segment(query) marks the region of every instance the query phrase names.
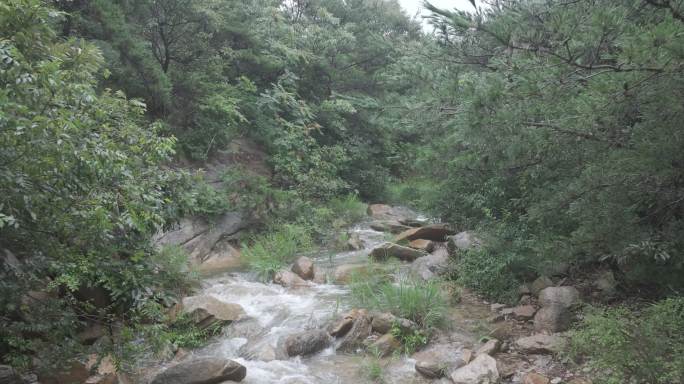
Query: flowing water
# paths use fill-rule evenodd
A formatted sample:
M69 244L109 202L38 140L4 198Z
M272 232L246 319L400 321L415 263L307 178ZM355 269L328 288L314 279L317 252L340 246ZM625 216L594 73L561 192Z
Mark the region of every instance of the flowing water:
M200 294L213 296L223 301L240 304L247 314L246 318L229 325L220 337L209 345L192 353L197 356L220 356L234 360L247 367L247 376L242 383L255 384L316 384L361 383L368 382L363 367L369 363L364 356L336 353L334 345L312 356L289 358L278 354L278 344L288 335L310 329L324 327L333 319L351 308L348 302L349 289L343 285L319 284L294 288L285 288L275 284L261 282L250 272L231 272L223 275L204 280ZM372 230L362 224L352 229L365 244L365 250L315 256L314 263L331 271L337 265L367 263L369 250L385 241L386 234ZM382 360L384 383L402 384L426 382L414 370L414 361L407 356Z

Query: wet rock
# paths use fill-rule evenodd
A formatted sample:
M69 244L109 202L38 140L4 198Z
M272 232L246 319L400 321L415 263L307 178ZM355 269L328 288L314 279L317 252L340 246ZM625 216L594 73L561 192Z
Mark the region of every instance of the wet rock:
M10 366L4 365L0 365L0 384L22 384L23 382L21 378L17 372Z
M555 305L565 308L569 308L579 303L580 294L578 290L571 286L563 286L559 287L549 287L542 289L539 293L539 302L543 308Z
M478 356L484 354L492 356L498 352L501 346L501 342L499 340L495 339L490 339L476 351L475 355Z
M492 384L499 383L500 378L497 366L496 360L488 355L484 354L478 356L470 363L454 371L450 376L454 384Z
M316 284L326 284L328 281L328 271L316 265L314 265L314 276L312 281Z
M344 264L346 265L341 265L335 268L333 275L334 282L338 284L346 284L351 282L351 278L353 274L357 274L366 273L368 270L368 266L365 264Z
M551 354L561 352L565 345L565 339L557 335L536 334L531 336L520 338L515 343L516 348L524 353L531 354Z
M395 351L401 349L401 344L393 335L388 333L382 336L370 345L369 349L375 354L380 357L385 357L391 355Z
M353 323L349 331L345 333L338 345L337 350L343 352L354 352L358 349L363 347L363 341L372 334L371 318L367 311L362 309L358 310L354 310L343 317L353 319Z
M408 246L411 248L427 252L431 252L434 250L435 244L433 241L424 239L417 239L410 242L409 242Z
M431 224L422 227L414 228L405 231L401 233L395 238L395 242L408 241L419 239L438 241L445 241L448 236L456 233L445 224Z
M314 276L314 265L313 261L309 258L305 256L300 256L302 257L297 258L293 265L291 271L296 274L300 277L305 280L312 280Z
M536 308L531 305L524 305L513 308L512 315L516 320L523 321L529 320L533 318L536 312Z
M545 276L539 276L535 281L531 283L529 287L530 291L533 295L537 295L545 288L553 286L553 281L547 277Z
M476 236L474 232L468 231L464 231L452 236L447 237L447 246L448 250L451 255L455 255L459 250L463 251L471 249L478 248L482 245L482 241Z
M449 262L448 253L445 248L437 248L434 253L417 258L411 265L411 274L423 280L428 281L440 277L448 272Z
M412 228L408 226L401 224L397 221L390 220L386 221L376 221L369 224L370 228L376 231L383 232L389 232L394 234L398 234L403 232Z
M298 287L307 285L306 281L296 274L290 271L286 270L281 270L275 274L273 281L274 283L282 286L288 288Z
M423 376L432 379L443 377L468 363L470 359L469 350L463 350L454 344L435 344L422 351L416 353L411 357L416 360L415 366L415 370Z
M347 334L352 327L354 323L354 318L346 317L341 320L332 326L330 330L330 335L337 338L341 337Z
M384 243L371 251L370 256L372 258L379 261L386 260L391 257L394 257L400 260L411 262L422 256L426 256L426 253L412 248L402 246L392 243Z
M532 372L525 374L524 378L523 376L522 384L550 384L550 379L540 374Z
M224 302L212 296L203 296L192 296L184 298L182 302L183 310L188 313L193 320L199 327L204 328L208 327L218 322L229 323L237 320L245 314L244 309L238 304Z
M313 354L322 350L329 346L331 341L330 336L326 331L317 329L318 330L311 330L288 336L284 344L286 351L289 357Z
M150 384L217 384L226 381L240 382L246 377L246 368L235 361L216 357L206 357L183 361L171 366L159 373L151 380Z
M348 239L346 244L348 249L353 251L357 251L361 250L365 248L365 244L364 243L361 239L358 233L352 231L349 235L349 239Z

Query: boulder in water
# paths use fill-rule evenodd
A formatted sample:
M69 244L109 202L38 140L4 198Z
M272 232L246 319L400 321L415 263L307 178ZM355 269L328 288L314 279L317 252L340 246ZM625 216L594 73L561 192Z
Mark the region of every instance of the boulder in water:
M305 256L300 256L302 257L297 258L291 270L301 278L305 280L312 280L314 277L314 265L313 261L309 258Z
M306 286L308 283L299 276L291 271L285 270L281 270L275 274L273 281L274 283L282 286L288 288L303 286Z
M183 310L189 314L193 320L199 327L204 328L208 327L218 322L224 322L229 323L237 320L245 314L244 309L238 304L224 302L212 296L202 295L200 296L192 296L184 298L182 302Z
M400 260L411 262L422 256L426 255L425 252L391 243L385 243L371 250L370 257L376 260L386 260L391 257L394 257Z
M452 235L456 233L445 224L431 224L422 227L414 228L408 230L401 233L395 238L395 242L410 241L418 239L432 240L441 242L446 240L447 236Z
M353 274L357 273L358 274L366 273L368 270L368 266L365 264L345 264L339 266L335 268L333 275L334 282L340 284L346 284L351 282L351 278Z
M338 346L337 350L343 352L356 352L356 350L363 347L363 343L372 333L371 318L367 311L363 309L355 309L342 318L348 318L353 320L352 325L344 335L337 338L341 338L341 342Z
M151 380L150 384L216 384L228 381L240 382L246 377L246 368L237 362L227 359L215 357L206 357L183 361L167 368L159 373Z
M330 345L330 335L324 330L317 329L315 330L311 330L288 336L285 341L284 346L289 357L313 354L322 350Z

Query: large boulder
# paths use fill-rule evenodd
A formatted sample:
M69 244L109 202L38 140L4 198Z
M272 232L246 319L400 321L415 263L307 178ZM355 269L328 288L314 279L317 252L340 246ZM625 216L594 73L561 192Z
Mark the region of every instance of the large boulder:
M395 206L391 206L383 204L373 204L368 206L367 211L368 215L377 220L388 220L401 221L414 218L417 216L416 213L407 208L403 207Z
M415 370L423 376L431 379L435 379L446 376L450 373L467 364L470 357L464 356L464 352L457 344L436 344L416 353L411 357L416 361Z
M450 376L450 377L454 384L494 384L499 383L500 377L497 365L496 360L487 354L481 354L468 364L454 371Z
M315 330L311 330L288 336L285 341L284 344L286 352L290 357L294 356L309 355L313 354L322 350L329 346L331 341L330 335L324 330L317 329Z
M445 224L432 224L421 227L413 228L405 231L396 236L395 242L410 241L418 239L421 239L437 241L445 241L448 236L456 233Z
M300 277L305 280L312 280L314 277L314 265L313 261L309 258L305 256L300 256L302 257L297 258L293 265L291 271L298 275Z
M521 338L515 341L515 345L517 349L524 353L531 354L553 354L562 351L565 346L566 342L564 338L557 335L536 334L531 336Z
M447 247L450 254L455 255L459 251L463 251L478 248L482 246L482 241L476 236L474 232L470 231L465 231L456 234L452 236L447 237Z
M570 308L579 303L580 295L578 290L571 286L562 286L560 287L549 287L542 289L539 293L539 302L542 307L559 306L565 308Z
M0 365L0 384L23 384L23 381L17 372L10 366L4 365Z
M572 310L579 302L580 296L579 292L576 288L567 286L561 287L548 287L543 289L539 294L539 301L542 307L535 316L534 321L535 329L539 332L543 331L554 332L559 332L568 330L573 320Z
M425 252L407 247L402 246L392 243L385 243L371 250L370 257L376 260L386 260L391 257L394 257L400 260L411 262L427 254Z
M298 275L290 271L286 270L280 270L274 275L273 282L284 287L289 288L299 287L308 285L308 283Z
M150 384L215 384L222 383L226 381L240 382L246 377L246 368L240 364L234 361L217 357L205 357L189 360L185 360L167 368L159 373L151 380Z
M350 283L353 275L356 274L362 274L368 272L368 266L365 264L344 264L336 267L333 273L333 279L335 283L340 284L346 284Z
M439 247L431 254L420 257L412 263L410 271L412 275L426 281L434 279L447 273L449 268L449 259L447 250L443 247Z
M189 314L193 320L199 327L204 328L208 327L216 323L229 323L237 320L246 314L244 310L239 304L224 302L212 296L201 295L187 297L183 299L182 304L183 310Z
M211 221L198 217L181 219L177 225L169 231L157 234L153 239L154 244L159 248L166 246L179 246L188 252L190 262L201 270L207 272L232 266L239 263L239 254L225 241L237 238L240 231L248 225L242 214L237 212L229 212L222 215L215 220ZM207 262L207 265L201 265Z

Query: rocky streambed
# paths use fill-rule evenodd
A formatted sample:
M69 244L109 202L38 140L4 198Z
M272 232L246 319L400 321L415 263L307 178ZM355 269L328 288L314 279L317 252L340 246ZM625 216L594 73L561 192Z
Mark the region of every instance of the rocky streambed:
M562 348L564 337L558 333L567 329L572 308L579 300L579 293L573 287L558 287L549 277L521 289L521 304L513 307L487 303L464 291L460 302L449 307L446 326L432 334L428 343L413 354L399 353L400 345L390 332L392 326L411 328L418 326L409 320L350 306L348 282L352 272L367 269L371 260L399 259L402 263L395 274L425 280L437 279L446 272L449 260L462 249L480 246L480 240L471 232L454 233L445 225L433 224L405 209L375 205L369 207L370 221L358 225L349 231L351 251L303 256L289 269L278 272L272 282L259 281L250 271L230 271L204 280L197 295L184 300L184 310L191 312L198 323L218 321L231 323L208 346L192 351L178 351L172 361L145 371L136 381L154 384L190 384L232 382L254 383L311 384L384 382L397 384L424 383L489 384L502 382L539 384L558 383L588 383L565 368L552 356ZM381 370L370 376L366 368L372 359Z

